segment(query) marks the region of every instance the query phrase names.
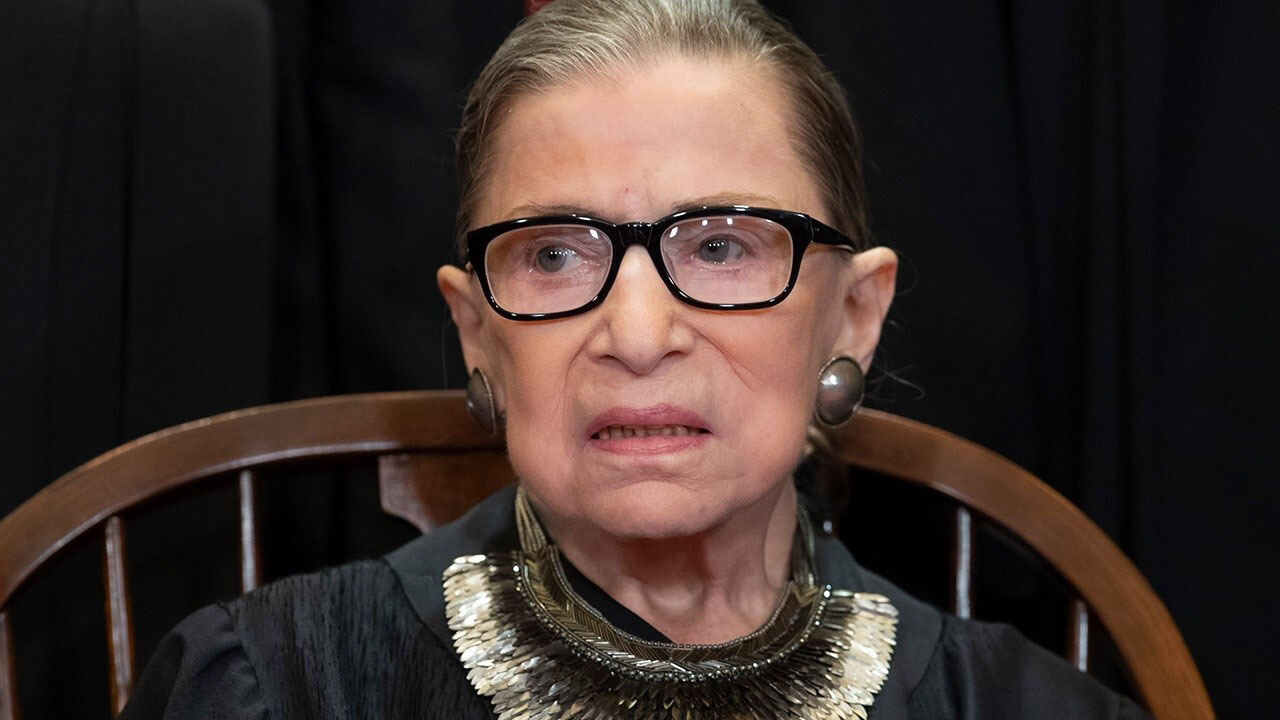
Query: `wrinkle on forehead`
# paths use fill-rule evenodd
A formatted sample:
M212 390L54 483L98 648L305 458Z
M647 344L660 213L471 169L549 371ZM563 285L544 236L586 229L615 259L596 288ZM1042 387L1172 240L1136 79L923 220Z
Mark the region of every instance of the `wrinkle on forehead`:
M784 202L773 196L762 195L749 191L734 191L730 190L709 195L679 199L671 202L662 211L662 217L677 212L709 206L726 206L743 205L761 208L781 209ZM611 217L608 212L592 206L560 203L556 204L526 203L511 209L506 213L511 219L524 217L562 215L577 215L617 223L629 221L623 218ZM656 216L640 220L657 220Z
M758 62L673 58L606 79L590 77L515 100L495 134L495 158L476 215L476 226L539 213L537 209L572 209L613 221L654 220L697 198L717 198L734 203L759 204L821 214L820 196L805 163L796 152L788 126L792 111L777 87L773 71Z

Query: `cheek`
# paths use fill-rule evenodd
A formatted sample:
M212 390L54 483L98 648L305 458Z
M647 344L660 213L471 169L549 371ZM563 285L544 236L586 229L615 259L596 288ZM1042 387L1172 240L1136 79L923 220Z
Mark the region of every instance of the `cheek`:
M811 306L801 302L787 308L785 303L765 314L728 323L717 334L716 349L730 369L717 384L726 416L739 420L732 424L734 439L745 473L752 464L767 463L771 472L790 473L790 464L798 459L815 402L819 368L826 362L832 331L811 312Z
M574 343L572 328L565 325L536 325L498 319L493 321L486 335L487 351L501 395L500 399L508 413L520 416L530 407L537 408L536 397L562 389L567 374L566 369L572 360Z
M743 318L739 324L733 316L722 318L723 328L715 331L721 339L717 344L724 357L735 369L749 395L760 399L753 404L763 410L775 410L790 407L793 413L811 408L816 395L818 371L829 358L839 328L837 314L817 306L815 293L807 293L798 288L784 303L757 316Z
M569 383L577 349L583 344L566 323L558 326L498 327L491 335L491 345L500 403L506 414L506 437L509 455L517 475L523 479L535 474L553 476L566 473L571 454L573 418L571 404L572 390Z
M738 364L742 391L736 411L740 416L754 418L751 423L744 424L745 442L771 446L775 453L783 452L784 447L798 452L803 444L805 429L812 419L820 369L831 358L840 327L840 309L825 301L835 293L835 274L826 267L803 268L796 290L780 305L756 317L746 318L737 332L726 334L723 348L725 357ZM761 321L751 326L746 324L751 321Z

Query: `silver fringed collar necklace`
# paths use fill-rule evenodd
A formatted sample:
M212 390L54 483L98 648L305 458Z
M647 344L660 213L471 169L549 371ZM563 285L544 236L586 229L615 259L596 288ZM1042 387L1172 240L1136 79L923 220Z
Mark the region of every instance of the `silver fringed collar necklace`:
M489 697L500 720L544 718L815 718L865 718L888 674L895 641L897 611L884 595L841 590L818 584L814 572L814 536L805 511L798 512L797 535L792 554L792 576L769 620L753 634L716 646L649 642L614 627L575 592L566 579L558 551L546 538L522 489L516 493L515 510L521 549L512 552L459 557L443 575L447 619L455 647L477 693Z

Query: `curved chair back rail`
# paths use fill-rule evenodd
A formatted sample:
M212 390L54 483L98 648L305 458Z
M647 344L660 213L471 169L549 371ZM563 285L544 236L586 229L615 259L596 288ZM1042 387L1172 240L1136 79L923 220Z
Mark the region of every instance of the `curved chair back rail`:
M256 468L291 462L377 456L383 508L424 529L449 519L505 481L495 469L504 467L501 442L482 433L467 416L461 391L412 391L316 398L232 412L162 430L112 450L61 477L0 522L0 720L18 718L13 686L13 656L5 606L26 580L60 550L91 531L102 529L113 706L122 707L132 681L131 619L124 573L124 539L120 514L156 496L211 477L239 473L243 587L257 586L257 530L253 512ZM1196 667L1169 613L1133 565L1087 517L1055 491L1013 463L984 448L927 425L877 411L863 410L834 436L837 452L847 463L926 486L957 500L953 538L953 611L969 616L973 511L1021 539L1065 578L1080 598L1070 605L1071 641L1066 654L1083 669L1087 662L1089 609L1110 633L1144 703L1159 720L1210 720L1214 716ZM465 479L460 483L420 485L425 473ZM442 496L447 507L432 509Z

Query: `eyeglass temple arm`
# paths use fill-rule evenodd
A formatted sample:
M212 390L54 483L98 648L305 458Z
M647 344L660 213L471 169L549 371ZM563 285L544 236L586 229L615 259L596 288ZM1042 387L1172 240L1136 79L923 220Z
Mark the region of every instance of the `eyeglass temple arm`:
M857 246L853 240L843 233L817 220L811 219L811 238L812 242L819 244L843 247L853 251L857 251Z

